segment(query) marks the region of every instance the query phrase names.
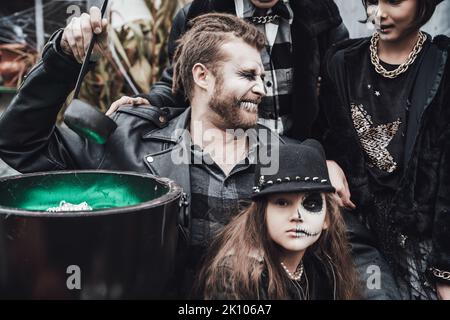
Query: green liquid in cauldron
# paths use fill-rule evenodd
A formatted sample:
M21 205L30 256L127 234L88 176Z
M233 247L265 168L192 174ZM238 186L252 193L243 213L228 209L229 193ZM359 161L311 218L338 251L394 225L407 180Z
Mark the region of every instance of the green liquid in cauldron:
M93 210L98 210L131 206L137 205L157 198L168 192L169 188L149 177L135 175L102 173L64 173L60 174L53 174L33 176L25 179L13 179L3 182L0 186L0 206L32 211L45 211L49 208L59 206L62 200L74 204L78 204L86 201Z

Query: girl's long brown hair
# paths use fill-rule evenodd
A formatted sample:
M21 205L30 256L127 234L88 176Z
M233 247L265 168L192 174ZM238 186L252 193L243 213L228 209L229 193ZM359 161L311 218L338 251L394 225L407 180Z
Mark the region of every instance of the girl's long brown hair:
M266 299L287 299L286 275L281 266L277 247L269 237L266 225L266 216L267 200L263 199L254 202L231 221L213 241L209 249L201 270L196 290L204 299L213 299L217 297L222 297L228 299L257 299L262 298L260 290L262 272L266 268L268 283ZM315 244L307 249L308 252L314 252L315 256L332 267L331 271L334 275L335 295L335 299L360 299L360 290L359 277L351 259L349 246L346 235L346 228L333 194L326 194L328 228L324 230ZM224 265L230 272L224 274ZM227 288L225 296L222 288Z

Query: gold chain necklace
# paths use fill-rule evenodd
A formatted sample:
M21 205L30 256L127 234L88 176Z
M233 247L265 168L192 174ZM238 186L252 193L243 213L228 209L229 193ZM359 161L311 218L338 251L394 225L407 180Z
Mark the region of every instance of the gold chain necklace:
M387 71L380 63L378 55L378 44L380 36L378 32L374 33L371 39L370 52L371 62L375 68L376 72L384 77L392 79L407 71L410 65L412 65L422 49L427 37L422 31L419 31L419 36L417 41L413 49L409 55L407 60L403 64L399 65L396 69L391 71Z
M297 267L296 270L292 273L291 273L283 262L281 262L281 264L283 268L288 275L290 279L297 281L298 281L301 279L304 269L302 261Z

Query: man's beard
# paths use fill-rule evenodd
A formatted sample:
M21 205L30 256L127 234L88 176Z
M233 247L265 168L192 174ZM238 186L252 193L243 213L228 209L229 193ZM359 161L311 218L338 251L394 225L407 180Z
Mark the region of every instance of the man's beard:
M238 98L234 96L229 96L223 97L223 95L219 89L223 86L217 85L213 96L209 103L209 108L213 111L221 118L221 122L220 127L223 129L242 129L246 130L255 127L258 117L257 113L253 114L246 112L248 115L243 115L243 112L240 107L243 98Z

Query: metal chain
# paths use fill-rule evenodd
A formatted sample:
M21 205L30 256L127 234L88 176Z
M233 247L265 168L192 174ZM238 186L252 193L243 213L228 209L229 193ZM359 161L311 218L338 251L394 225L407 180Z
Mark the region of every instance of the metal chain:
M445 280L450 280L450 272L448 271L443 271L435 268L431 268L432 272L434 276Z
M252 23L257 24L262 24L271 23L278 20L281 17L278 15L269 15L267 16L251 17L250 20Z
M380 64L380 61L378 55L378 44L380 36L378 32L374 33L371 39L370 50L371 63L374 65L376 72L384 77L392 79L407 71L410 65L412 65L422 49L427 36L420 30L418 40L413 49L409 55L407 61L402 64L395 69L396 70L388 71Z

